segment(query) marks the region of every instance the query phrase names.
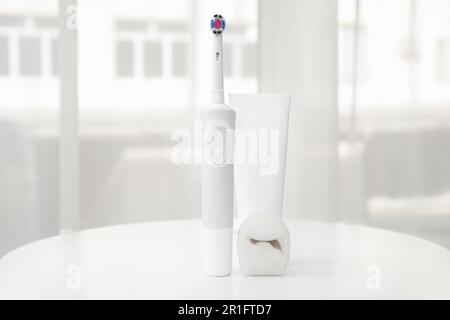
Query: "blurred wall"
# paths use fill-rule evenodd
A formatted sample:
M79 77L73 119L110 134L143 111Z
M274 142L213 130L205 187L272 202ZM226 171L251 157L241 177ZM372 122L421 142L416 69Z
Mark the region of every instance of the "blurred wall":
M329 220L339 219L338 192L337 123L337 31L336 26L337 2L333 0L290 0L280 1L262 0L259 7L260 17L259 23L260 39L260 63L259 76L261 92L287 92L291 94L291 102L288 155L285 194L285 216Z

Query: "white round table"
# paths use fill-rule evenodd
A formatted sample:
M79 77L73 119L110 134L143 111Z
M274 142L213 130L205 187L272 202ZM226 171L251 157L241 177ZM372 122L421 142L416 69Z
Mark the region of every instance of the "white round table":
M202 274L200 245L201 223L197 220L154 222L101 228L61 235L30 244L7 255L0 262L0 299L54 299L208 299L309 299L322 298L355 299L388 298L400 299L435 298L450 298L450 254L448 250L433 243L410 236L372 228L342 224L296 221L287 221L291 234L291 258L287 274L282 277L246 277L241 275L235 253L233 276L220 278L208 277Z

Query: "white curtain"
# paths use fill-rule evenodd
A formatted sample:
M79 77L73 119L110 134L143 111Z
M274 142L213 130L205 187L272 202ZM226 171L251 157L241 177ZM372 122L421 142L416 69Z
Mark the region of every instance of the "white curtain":
M262 0L260 4L260 87L262 92L286 92L291 94L291 107L289 129L288 159L286 177L285 205L284 209L286 216L327 220L339 220L338 190L337 125L337 41L336 24L337 12L336 1L325 0L313 1L306 0L277 2L268 0Z
M339 53L339 146L341 165L341 203L344 210L354 221L380 227L417 235L450 247L450 201L449 122L450 100L449 63L450 59L449 42L450 37L449 18L450 2L440 0L403 0L389 1L359 0L340 0L338 19Z
M57 1L1 1L0 6L0 256L26 243L57 234L59 230L58 138L58 118L59 114L58 101L59 95L57 73L56 52L58 33L58 15Z
M5 0L0 3L0 256L24 244L68 230L155 220L199 218L200 214L200 174L197 165L176 166L170 159L172 146L171 133L178 128L194 130L198 109L209 101L209 17L218 11L227 18L228 26L225 36L225 83L227 92L269 92L290 93L292 97L284 210L284 217L355 223L391 229L420 236L450 247L450 147L449 143L450 107L450 8L447 0L254 0L250 1L172 0Z

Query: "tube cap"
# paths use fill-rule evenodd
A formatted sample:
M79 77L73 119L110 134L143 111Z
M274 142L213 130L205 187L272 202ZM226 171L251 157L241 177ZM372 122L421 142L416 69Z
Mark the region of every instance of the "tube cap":
M216 277L227 276L231 274L232 266L232 255L233 233L233 228L221 229L203 228L202 240L203 254L203 261L204 271L207 275Z

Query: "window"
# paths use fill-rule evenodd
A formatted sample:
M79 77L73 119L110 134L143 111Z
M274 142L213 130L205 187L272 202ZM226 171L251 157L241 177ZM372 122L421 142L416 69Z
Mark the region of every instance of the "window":
M23 37L19 40L20 62L20 74L24 76L39 76L42 71L41 43L39 38L35 37Z
M178 77L186 77L188 73L187 67L188 59L187 61L188 55L188 44L186 43L179 42L177 43L173 43L172 52L172 58L173 60L172 65L173 71L172 69L173 75L173 76Z
M116 43L117 65L117 75L120 77L130 77L134 75L134 47L132 42L128 41L120 41Z
M13 27L19 27L24 25L25 19L25 18L20 16L14 15L1 15L0 18L0 26Z
M51 39L51 50L52 54L51 65L51 72L53 76L57 76L58 72L58 65L59 61L58 56L58 41L57 39L53 39L52 41Z
M57 45L58 29L57 20L54 16L46 15L32 15L26 16L11 14L13 15L0 15L0 76L17 77L52 77L56 76L57 68ZM14 52L14 60L10 55Z
M116 0L114 6L114 10L103 16L105 23L111 22L113 27L108 38L112 38L112 52L108 51L109 45L100 46L96 51L80 47L80 56L87 56L82 60L90 62L80 68L80 78L89 73L83 83L92 81L92 66L96 65L97 76L104 81L95 81L103 88L89 93L90 114L95 114L92 110L107 106L110 112L126 113L134 121L137 110L145 110L150 118L158 112L165 113L183 109L184 120L195 115L194 110L208 101L210 82L210 55L211 35L208 30L209 14L209 5L201 3L195 4L189 1L173 0L165 0L165 6L156 8L158 1L152 0L135 0L132 5L126 0ZM232 0L220 6L221 10L229 23L224 38L224 63L225 91L230 92L256 92L258 88L258 31L257 0L246 1L245 5L236 0ZM104 29L97 31L93 18L83 23L85 29L89 31L89 38L104 37ZM200 20L205 22L204 29L199 30ZM168 121L172 121L172 114L162 117ZM110 95L99 94L102 90ZM143 121L141 116L135 121Z
M186 78L188 75L188 66L189 50L188 35L189 29L186 23L169 21L156 21L137 19L120 19L115 22L116 28L117 41L116 52L116 73L118 77L130 77L136 79L144 78L151 80L164 77L171 78Z
M230 79L226 80L231 83L236 82L236 86L233 85L228 88L239 88L237 82L241 83L251 81L257 81L258 69L257 33L254 24L250 22L245 23L235 23L227 28L224 40L224 76Z
M146 42L144 47L145 53L144 52L145 74L146 77L162 77L162 57L163 59L162 50L162 44L159 42Z
M347 0L339 0L339 38L340 112L344 115L349 112L353 97L352 88L354 61L354 38L356 19L356 3L359 3L359 39L357 47L358 52L356 94L359 114L382 114L389 115L409 112L429 115L431 109L447 114L445 107L450 101L450 82L446 80L450 71L448 62L450 58L449 53L450 25L447 13L450 9L450 2L446 1L407 0L385 1L367 0L363 1ZM396 117L401 122L408 118L404 117ZM418 118L425 122L425 117ZM379 122L384 126L387 122Z
M4 37L0 37L0 76L8 75L9 71L9 43L8 38Z

